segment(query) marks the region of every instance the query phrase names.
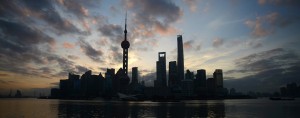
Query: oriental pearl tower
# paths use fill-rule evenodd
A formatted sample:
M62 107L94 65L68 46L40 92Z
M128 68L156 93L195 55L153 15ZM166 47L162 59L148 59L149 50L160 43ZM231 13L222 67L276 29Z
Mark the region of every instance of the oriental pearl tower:
M123 49L123 66L124 74L127 75L129 74L127 74L128 72L128 49L130 46L130 44L127 40L127 14L126 12L125 22L125 26L124 35L125 35L124 39L121 44L121 46Z

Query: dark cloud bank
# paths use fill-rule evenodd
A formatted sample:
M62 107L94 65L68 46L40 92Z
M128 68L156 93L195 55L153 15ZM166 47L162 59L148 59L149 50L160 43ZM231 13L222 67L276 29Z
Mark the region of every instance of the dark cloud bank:
M252 54L248 56L235 60L235 63L238 69L226 71L225 74L240 73L252 73L252 75L237 79L232 79L224 81L225 86L229 88L233 87L245 92L250 90L255 91L267 92L272 91L278 91L279 87L287 84L293 82L300 83L300 59L298 55L294 52L281 48L274 49L258 53Z
M66 76L68 72L76 72L81 73L87 70L85 67L76 64L72 61L60 56L54 54L56 42L53 38L46 34L44 30L37 27L36 28L37 20L46 25L50 28L55 29L53 31L59 35L66 34L72 34L76 33L80 35L79 30L72 24L67 20L61 17L54 7L58 1L46 0L29 0L25 2L23 1L4 0L0 2L0 71L7 71L15 73L22 74L38 76L45 78L55 77L60 76ZM99 56L101 56L103 52L98 51L93 48L88 44L81 40L80 44L85 54L93 60L96 61L100 61ZM57 65L58 70L53 69L53 67L48 67L51 65ZM39 65L38 67L31 65Z

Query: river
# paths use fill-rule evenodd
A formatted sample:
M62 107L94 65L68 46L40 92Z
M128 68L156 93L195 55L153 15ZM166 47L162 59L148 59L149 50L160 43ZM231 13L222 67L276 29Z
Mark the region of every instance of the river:
M109 118L114 117L132 117L136 118L145 117L176 117L180 118L187 117L227 117L231 118L235 117L250 118L258 117L279 118L300 118L300 98L293 101L272 101L268 99L252 99L230 100L198 100L192 101L170 102L153 102L149 101L135 102L111 101L93 100L67 100L45 99L35 99L31 98L15 99L2 99L0 101L0 118L22 117L31 118L41 118L72 117L105 117Z

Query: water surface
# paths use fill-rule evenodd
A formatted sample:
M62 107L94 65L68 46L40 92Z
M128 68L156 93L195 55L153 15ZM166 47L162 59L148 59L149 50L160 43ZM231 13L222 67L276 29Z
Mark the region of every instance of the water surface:
M293 118L291 117L299 118L300 100L290 101L273 101L266 99L256 99L234 100L197 100L193 101L171 102L153 102L149 101L137 102L108 101L94 100L90 101L86 100L61 100L39 99L0 99L0 118L15 117L30 117L28 118L36 117L40 118L51 117L107 117L107 118L114 117L231 117L244 117L242 118L264 117L281 118L286 117Z

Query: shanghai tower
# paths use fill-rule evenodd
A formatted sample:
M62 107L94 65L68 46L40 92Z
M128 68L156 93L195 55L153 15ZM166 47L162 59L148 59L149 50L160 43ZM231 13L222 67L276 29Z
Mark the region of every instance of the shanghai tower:
M177 52L178 50L177 54L178 53L177 59L177 63L178 79L180 80L184 80L184 59L183 48L182 35L177 35Z
M130 44L127 40L127 14L126 12L125 24L125 28L124 32L125 38L124 36L124 41L122 41L121 46L123 49L123 66L124 74L127 75L129 74L127 74L128 72L128 49L130 46Z

